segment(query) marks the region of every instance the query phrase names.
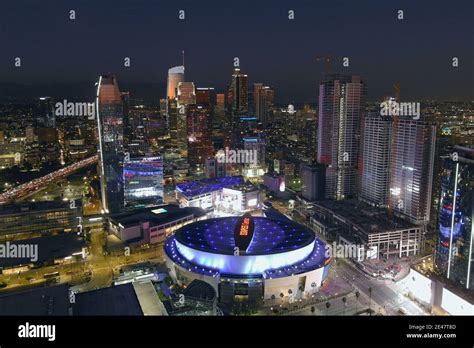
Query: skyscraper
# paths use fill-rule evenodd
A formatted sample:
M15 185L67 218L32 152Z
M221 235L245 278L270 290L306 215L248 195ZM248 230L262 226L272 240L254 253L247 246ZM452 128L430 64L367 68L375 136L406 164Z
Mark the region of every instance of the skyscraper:
M254 101L255 115L263 125L265 128L270 122L270 112L273 105L274 97L274 91L271 87L262 85L261 83L254 83L254 90L253 95Z
M56 127L56 120L54 106L54 100L50 97L40 97L37 104L37 108L35 111L36 115L35 116L36 125L42 127L52 128Z
M217 102L217 96L213 87L199 87L197 88L196 89L196 104L207 104L212 105L214 108Z
M392 121L390 117L385 117L376 112L367 114L363 119L361 128L362 138L362 150L361 158L362 168L359 168L361 190L360 195L360 199L374 206L381 207L388 207L388 199L390 167L390 153Z
M439 208L439 226L435 262L438 270L448 278L468 289L474 289L474 249L473 245L474 237L474 148L455 146L450 156L443 157L443 163L441 171L441 194Z
M235 68L233 73L229 93L230 91L232 103L231 105L233 113L239 113L244 114L248 112L248 76L240 71L240 68Z
M187 130L188 152L188 161L191 167L204 167L206 159L212 156L214 151L212 140L212 106L209 104L190 104L187 108Z
M320 85L319 90L318 150L317 157L318 162L327 165L326 178L326 199L342 199L354 196L356 192L356 185L359 133L360 120L365 112L366 88L364 83L359 76L348 76L333 74L327 76Z
M423 119L416 120L409 118L398 118L393 121L392 127L392 141L390 157L390 164L389 206L394 213L416 224L426 224L429 220L431 201L431 194L433 175L433 170L435 149L436 127L430 122Z
M121 96L116 78L111 75L102 75L99 79L97 90L96 108L99 143L99 160L102 202L103 210L110 213L117 213L123 208L124 204L123 173L123 162L124 158L123 143L123 108Z
M178 147L179 147L184 155L187 151L188 136L187 129L187 111L188 105L195 104L196 102L196 98L195 87L193 82L181 82L178 85L176 101L177 99L177 124L177 133L176 138Z
M184 81L178 83L177 91L177 95L178 107L183 106L187 107L186 106L190 104L195 104L196 102L196 94L195 87L193 82L184 82Z
M132 134L135 127L133 120L131 119L129 114L130 106L130 96L129 92L121 92L121 99L123 107L123 133L124 145L126 146L129 142L132 137L133 139L133 134Z
M242 129L246 127L245 121L243 125L241 120L244 120L248 113L248 76L241 72L240 68L235 68L232 77L231 83L229 87L227 99L228 107L228 117L230 129L229 130L229 139L232 147L238 148L242 146Z
M172 68L171 67L168 71L167 90L167 99L172 99L176 98L178 86L180 82L184 82L185 80L185 67L183 66L176 66Z
M172 141L175 143L177 142L178 114L177 102L178 88L178 84L185 81L185 69L184 65L172 67L168 71L167 89L166 102L166 116L167 124L169 128Z

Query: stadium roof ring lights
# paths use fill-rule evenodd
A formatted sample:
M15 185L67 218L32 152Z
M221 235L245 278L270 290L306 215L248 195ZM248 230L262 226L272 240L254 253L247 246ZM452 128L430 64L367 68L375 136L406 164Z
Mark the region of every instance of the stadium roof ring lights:
M188 284L195 278L211 283L218 292L222 290L221 278L226 284L233 279L239 283L254 282L259 279L263 282L260 297L269 298L281 287L293 287L295 293L303 287L307 291L314 291L314 282L319 287L327 276L330 260L326 255L325 243L317 238L311 230L290 220L278 220L246 214L239 217L215 218L196 222L182 227L174 235L169 237L165 244L165 253L171 276L179 283ZM282 281L287 285L282 285Z

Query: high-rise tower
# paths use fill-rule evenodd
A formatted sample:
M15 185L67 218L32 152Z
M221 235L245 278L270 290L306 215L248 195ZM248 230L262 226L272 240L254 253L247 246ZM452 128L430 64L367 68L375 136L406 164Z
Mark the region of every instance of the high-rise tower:
M443 157L443 163L441 173L441 194L439 208L439 219L438 238L435 261L438 270L448 278L462 285L465 289L474 289L474 216L474 147L455 146L450 156Z
M121 211L124 205L123 170L124 151L123 150L123 108L120 90L115 76L109 75L100 76L97 88L96 109L99 142L99 160L102 203L104 212L109 213L116 213Z
M362 155L362 168L359 168L361 189L360 194L360 199L374 206L381 207L388 207L388 197L390 173L390 153L392 122L391 117L382 116L378 113L374 112L366 115L363 119L361 129L362 137L362 143L361 147Z
M320 85L319 92L318 146L317 159L319 163L327 165L326 178L326 199L342 199L354 196L356 192L357 162L358 161L360 121L365 112L366 88L364 83L359 76L349 76L333 74L327 76Z
M390 165L389 206L392 211L399 216L417 224L428 224L430 213L435 148L436 128L434 124L427 121L422 118L416 120L411 118L399 118L395 120L392 131L393 135L390 156Z

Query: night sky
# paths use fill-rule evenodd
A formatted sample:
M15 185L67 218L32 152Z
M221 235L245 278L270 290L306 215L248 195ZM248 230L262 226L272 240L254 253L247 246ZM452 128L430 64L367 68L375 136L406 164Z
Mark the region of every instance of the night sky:
M131 90L132 96L157 99L164 96L167 68L181 64L181 51L185 50L186 80L195 82L198 87L212 86L221 91L229 83L232 70L233 57L239 57L242 70L249 75L249 83L262 82L275 87L278 102L315 102L324 65L315 61L317 55L331 54L341 59L337 60L339 71L361 75L367 80L369 99L374 100L390 93L394 82L400 80L402 101L416 101L426 99L451 100L473 100L473 37L474 12L472 0L399 1L353 0L336 1L288 0L215 1L211 0L169 1L135 0L120 1L1 0L0 8L0 93L8 93L10 84L28 84L28 90L40 95L48 93L93 93L93 84L101 73L113 73L117 76L121 90ZM14 57L22 57L22 68L14 68ZM342 57L350 57L350 68L342 68ZM451 57L458 57L460 66L456 69L451 66ZM131 68L123 67L123 57L131 57ZM177 18L179 9L185 10L186 18L183 22ZM404 10L405 20L397 20L398 9ZM76 10L76 21L69 20L70 9ZM289 9L295 10L295 21L288 20Z

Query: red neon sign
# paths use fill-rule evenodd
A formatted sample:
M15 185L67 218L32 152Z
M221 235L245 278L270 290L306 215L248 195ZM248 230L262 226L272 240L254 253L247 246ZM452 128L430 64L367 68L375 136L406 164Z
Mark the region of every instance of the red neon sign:
M248 218L244 218L242 223L240 227L239 235L242 236L247 236L248 234L250 222L250 218L246 217Z

